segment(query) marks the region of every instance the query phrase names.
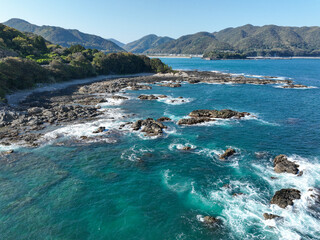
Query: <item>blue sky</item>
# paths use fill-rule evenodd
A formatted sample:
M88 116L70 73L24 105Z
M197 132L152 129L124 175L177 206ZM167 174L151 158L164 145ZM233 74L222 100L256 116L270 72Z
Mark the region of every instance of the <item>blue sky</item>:
M247 24L260 25L273 24L291 26L320 26L320 0L197 0L86 0L0 0L1 5L0 12L0 23L12 18L21 18L38 25L51 25L74 29L108 38L114 38L126 43L137 39L145 35L152 33L162 36L177 38L183 35L204 31L213 32L229 27L235 27Z

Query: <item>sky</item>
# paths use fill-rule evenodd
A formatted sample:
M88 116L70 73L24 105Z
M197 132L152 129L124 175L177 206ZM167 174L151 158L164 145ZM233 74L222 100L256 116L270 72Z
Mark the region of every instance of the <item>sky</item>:
M270 24L285 26L320 26L320 0L88 0L0 0L0 22L4 22L12 18L20 18L37 25L45 25L58 26L70 29L77 29L83 32L97 35L106 38L114 38L125 43L131 42L149 34L156 34L160 36L166 36L177 38L183 35L190 34L202 31L213 32L229 27L235 27L247 24L260 26Z

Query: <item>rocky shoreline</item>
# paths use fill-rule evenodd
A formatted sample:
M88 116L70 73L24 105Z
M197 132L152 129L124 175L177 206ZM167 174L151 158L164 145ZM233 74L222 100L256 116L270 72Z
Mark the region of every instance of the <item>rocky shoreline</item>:
M56 91L51 91L44 93L32 93L17 106L0 105L0 145L9 146L16 144L31 147L38 147L41 143L41 138L50 131L58 129L67 124L84 123L104 118L114 119L105 115L106 109L102 109L99 104L108 102L106 96L114 100L126 101L130 98L118 94L128 91L147 90L152 89L151 83L158 86L174 88L181 87L183 83L195 84L200 83L231 84L280 84L294 88L306 88L304 85L295 84L290 80L277 80L272 77L260 79L213 72L180 71L169 74L158 74L146 76L124 77L87 84L72 86ZM190 125L214 121L218 119L241 119L248 116L255 117L248 112L239 112L228 109L219 110L211 109L203 109L190 112L189 117L177 121L177 125ZM123 115L123 119L126 123L119 125L120 130L127 126L134 131L139 131L149 136L161 136L167 127L164 123L172 120L166 116L162 117L156 120L152 118L140 119L133 123L128 121L128 116ZM302 198L300 191L295 189L281 189L275 193L270 203L283 208L294 204L294 200ZM275 173L290 173L300 177L303 173L296 163L289 161L285 155L279 155L273 160ZM81 136L75 141L86 142L90 140L107 138L111 135L103 125L92 132L95 136L91 137ZM220 160L227 160L237 153L234 149L229 148L219 156ZM141 95L137 98L144 100L155 100L168 97L164 95ZM216 225L220 220L212 216L205 216L202 221L208 225ZM282 217L266 212L263 217L268 220ZM244 193L234 193L233 197L241 197ZM13 149L1 154L13 154ZM184 147L184 151L191 150L191 147Z
M21 101L18 106L14 106L4 105L0 106L0 145L23 144L34 147L38 146L39 140L46 130L61 126L63 124L81 121L91 121L103 115L103 111L99 108L99 104L106 102L104 94L115 94L121 91L136 90L147 90L153 88L148 84L154 84L164 87L181 87L183 82L192 84L199 83L210 83L225 84L229 83L236 84L292 84L291 80L277 80L269 78L262 79L258 78L250 78L242 76L235 76L228 74L213 72L183 71L178 71L173 73L123 77L85 84L72 86L60 90L44 92L34 92ZM213 121L215 119L202 116L179 122L187 121L188 125L192 119L197 119L191 124L208 121ZM156 96L150 95L140 95L140 99L152 100L167 97L164 95ZM127 100L124 96L115 95L111 97L116 100Z

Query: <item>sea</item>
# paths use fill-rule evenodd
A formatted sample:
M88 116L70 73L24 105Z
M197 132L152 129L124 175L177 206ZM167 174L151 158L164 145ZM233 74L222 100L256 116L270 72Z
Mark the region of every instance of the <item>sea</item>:
M75 239L160 240L183 239L320 239L320 206L315 197L320 184L320 59L248 60L231 60L209 61L198 58L161 58L165 63L180 70L216 71L251 77L273 76L279 79L289 79L311 87L306 89L283 89L280 85L194 84L183 83L181 88L170 88L151 85L153 90L127 91L120 94L130 99L116 101L107 96L108 102L100 106L107 111L105 117L93 122L62 126L47 133L40 140L44 143L38 148L29 148L21 146L1 146L0 152L13 148L16 152L7 156L0 156L0 239L6 240L29 239L68 240ZM195 109L230 109L243 112L248 112L257 117L247 117L241 120L231 119L189 126L180 126L175 123ZM139 119L158 118L163 116L169 117L174 121L163 123L168 126L162 137L149 137L126 126L119 130L121 124ZM301 199L294 201L294 205L284 209L269 203L275 192L284 188L294 188L301 191ZM303 176L284 173L278 174L273 171L273 157L285 153L291 161L296 161ZM106 134L110 133L110 138L85 143L78 140L82 136L95 136L92 132L100 126L106 127ZM168 98L151 101L143 101L136 98L142 94L166 94ZM236 149L236 154L224 162L218 158L229 147ZM203 222L203 216L212 216L221 220L218 226L209 226ZM283 217L276 220L264 220L263 213L272 213ZM192 148L188 151L182 150L186 145Z

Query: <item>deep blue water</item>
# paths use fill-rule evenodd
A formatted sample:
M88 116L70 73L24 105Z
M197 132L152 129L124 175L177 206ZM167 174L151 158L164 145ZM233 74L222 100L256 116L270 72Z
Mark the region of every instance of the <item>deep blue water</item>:
M227 72L232 73L290 78L296 82L315 87L308 89L284 89L271 85L260 86L254 85L183 84L182 88L166 88L153 85L152 90L140 91L126 91L131 100L115 105L102 107L112 109L115 120L101 120L97 123L65 127L46 136L53 139L52 143L37 149L17 148L15 154L0 160L0 239L320 239L320 214L311 208L313 191L307 191L319 186L320 180L320 91L320 60L249 60L206 61L199 59L175 59L165 58L161 59L175 69L192 69ZM98 126L117 127L124 121L120 116L131 114L132 120L150 117L157 118L165 115L176 121L196 109L226 109L251 112L258 117L239 120L219 121L205 125L180 127L175 122L165 123L169 128L162 138L148 138L136 133L124 130L113 135L115 141L86 144L69 144L57 147L54 142L89 134ZM294 207L282 209L268 203L276 190L291 187L298 188L302 194L302 199L295 202ZM273 172L272 159L279 154L287 154L292 160L297 161L304 173L301 177L288 174L277 174ZM144 94L165 94L175 101L181 96L187 99L185 103L173 104L169 101L140 101L137 96ZM200 221L204 215L219 217L223 222L220 227L210 228ZM221 161L218 157L228 146L237 149L237 155L228 161ZM284 216L282 221L265 221L262 215L266 212ZM187 145L194 147L190 152L178 149ZM234 198L233 193L241 193L245 194ZM224 184L230 184L231 188L223 188ZM272 181L271 176L279 178Z

